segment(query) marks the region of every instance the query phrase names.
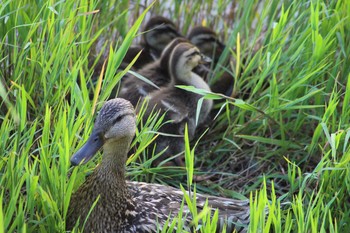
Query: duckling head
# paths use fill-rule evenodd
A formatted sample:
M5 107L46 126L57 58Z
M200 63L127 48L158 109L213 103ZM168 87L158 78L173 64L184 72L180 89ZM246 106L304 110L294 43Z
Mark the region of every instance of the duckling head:
M179 79L183 81L187 81L182 79L184 79L188 78L191 73L191 71L203 61L203 57L198 48L192 44L188 43L179 43L179 44L175 46L174 50L172 51L171 56L169 63L169 70L172 77L173 75L173 79Z
M163 49L160 59L160 66L167 69L171 55L174 49L178 44L183 43L190 43L188 39L179 37L174 39Z
M188 36L188 38L191 42L192 43L198 47L202 53L206 55L206 56L213 57L216 62L225 48L225 45L221 42L220 41L217 35L214 31L209 28L201 26L197 26L192 29Z
M72 165L77 165L81 163L85 163L89 161L103 146L107 146L116 143L123 142L127 144L126 147L130 147L129 146L133 137L134 137L136 128L134 108L130 102L124 99L120 98L116 98L108 101L104 104L99 113L96 119L93 130L90 136L85 144L72 156L70 161Z
M145 26L144 31L145 32L143 37L144 43L152 49L153 49L158 57L166 46L168 44L175 38L179 37L183 37L178 31L176 25L172 21L167 18L160 16L155 16L150 19Z

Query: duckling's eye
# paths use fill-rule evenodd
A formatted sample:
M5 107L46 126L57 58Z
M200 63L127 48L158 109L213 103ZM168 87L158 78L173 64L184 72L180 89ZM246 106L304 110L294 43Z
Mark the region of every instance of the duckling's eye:
M200 55L199 51L195 51L191 53L186 56L186 57L191 58L195 56L196 55Z

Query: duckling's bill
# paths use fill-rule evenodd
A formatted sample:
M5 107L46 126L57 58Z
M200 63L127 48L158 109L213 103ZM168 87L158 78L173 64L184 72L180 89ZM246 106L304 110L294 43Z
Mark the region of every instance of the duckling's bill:
M70 160L72 165L75 166L86 163L87 162L100 150L104 143L103 139L100 134L100 133L94 130L85 144L72 156Z
M201 53L200 56L201 54L201 61L198 63L203 64L210 64L212 61L213 60L209 57Z

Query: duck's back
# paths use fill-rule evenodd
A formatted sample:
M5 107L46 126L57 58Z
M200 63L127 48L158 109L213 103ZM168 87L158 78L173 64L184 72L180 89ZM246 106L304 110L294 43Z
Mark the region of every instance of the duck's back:
M198 101L203 96L178 88L174 87L172 88L168 88L155 92L150 95L149 106L156 106L156 109L160 109L164 114L166 111L168 116L165 119L172 120L177 123L185 121L189 124L195 124L195 118L197 109ZM199 115L199 123L203 122L207 115L206 113ZM202 105L201 109L208 113L207 106ZM195 130L196 125L191 125L194 129Z
M157 229L161 230L168 220L169 225L173 219L177 217L183 201L183 193L181 190L170 187L157 184L153 184L138 182L127 181L127 185L132 199L137 203L135 207L135 217L129 229L137 230L135 231L124 231L127 232L157 232ZM226 228L227 232L231 232L235 229L239 232L244 232L246 229L242 226L246 226L249 222L249 201L233 201L230 199L196 194L197 209L198 213L203 209L206 200L208 200L208 206L210 206L214 209L219 208L219 219L217 232L222 232L223 224L227 224ZM184 223L184 229L191 232L189 225L192 219L190 211L185 201L182 211L183 211L182 216Z
M147 65L155 61L156 60L152 57L151 52L148 48L143 48L145 47L138 45L140 46L134 46L130 47L126 53L124 58L120 67L121 69L125 69L134 59L137 55L139 52L140 54L138 58L134 63L132 67L133 70L138 70Z
M157 87L162 88L170 83L170 78L165 70L159 65L159 61L155 62L147 65L143 68L137 71L137 73L149 80L158 87L153 86L146 82L140 79L133 75L128 75L123 83L122 87L118 96L129 100L135 107L139 99L146 96L153 91L158 90Z

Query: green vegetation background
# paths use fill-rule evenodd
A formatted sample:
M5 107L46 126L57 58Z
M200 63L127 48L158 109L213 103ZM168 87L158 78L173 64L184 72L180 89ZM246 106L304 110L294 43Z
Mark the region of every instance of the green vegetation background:
M348 232L350 228L350 169L349 165L350 113L350 2L345 0L280 1L276 0L198 1L179 1L157 2L146 12L146 8L151 2L124 1L68 0L64 1L42 0L2 0L0 4L0 114L0 232L64 232L66 215L70 197L99 160L77 168L70 168L69 158L82 144L91 130L96 113L126 71L115 73L128 47L140 39L139 30L143 18L155 14L167 16L176 22L184 35L194 25L201 24L214 28L229 47L222 56L231 56L234 61L225 69L231 72L235 80L234 93L250 90L248 99L227 99L220 115L191 152L187 151L187 158L195 158L194 173L214 175L212 179L197 183L196 190L200 192L242 199L246 197L251 199L251 219L249 232ZM134 144L139 143L135 155L128 162L129 179L167 184L179 187L179 182L194 170L189 162L188 169L150 167L150 161L135 162L135 156L144 157L143 149L152 140L151 127L161 123L151 119L137 135ZM104 77L92 85L93 70L108 58L109 62L105 64ZM215 223L205 219L201 232L211 232ZM224 68L218 67L214 73L219 74ZM267 204L269 215L263 210Z

